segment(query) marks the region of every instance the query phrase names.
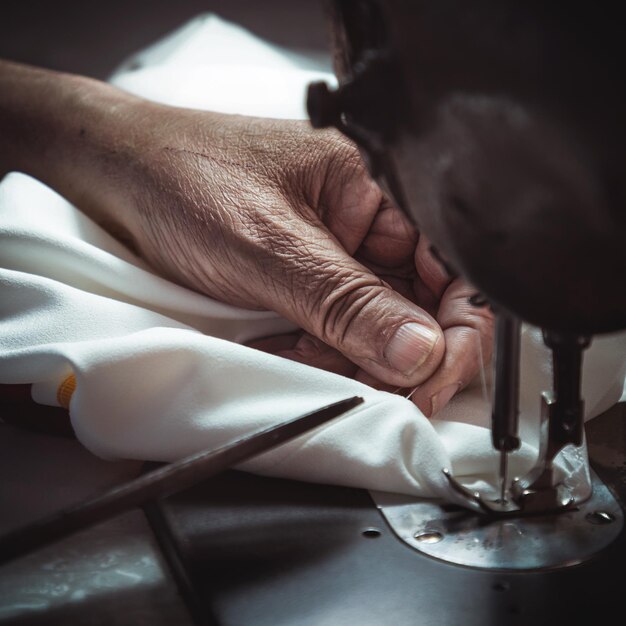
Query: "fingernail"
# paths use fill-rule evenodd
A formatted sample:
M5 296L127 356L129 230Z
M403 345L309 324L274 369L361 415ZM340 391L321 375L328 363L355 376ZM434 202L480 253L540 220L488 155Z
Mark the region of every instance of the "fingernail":
M435 415L439 411L448 404L448 403L460 388L460 384L453 384L446 387L436 394L431 398L431 416Z
M409 376L422 365L433 350L440 336L430 329L418 323L406 323L398 328L386 346L384 356L391 367Z

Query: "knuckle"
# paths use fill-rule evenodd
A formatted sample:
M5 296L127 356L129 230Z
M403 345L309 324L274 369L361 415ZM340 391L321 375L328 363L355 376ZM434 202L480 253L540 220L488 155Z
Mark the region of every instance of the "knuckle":
M449 286L444 295L440 312L439 321L444 329L454 326L467 326L476 329L482 334L491 334L493 330L494 314L489 306L476 306L470 302L470 297L476 290L470 286L458 277Z
M344 274L333 281L328 281L318 295L316 299L316 306L320 312L318 334L327 343L331 343L340 350L345 349L349 335L366 308L386 290L385 284L374 276L348 276Z

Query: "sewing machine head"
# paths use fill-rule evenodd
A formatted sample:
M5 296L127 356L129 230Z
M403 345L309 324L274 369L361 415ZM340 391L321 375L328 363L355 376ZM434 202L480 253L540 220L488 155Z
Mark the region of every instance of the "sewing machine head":
M334 92L320 82L309 87L308 107L313 126L335 126L359 145L373 175L424 233L450 271L466 278L498 314L493 433L494 446L503 453L502 502L487 504L485 508L502 512L567 508L569 500L551 476L552 458L565 444L582 442L583 406L580 397L580 368L583 351L593 334L626 328L626 244L626 178L621 175L626 131L622 118L626 105L620 22L607 9L556 5L526 0L484 0L468 3L458 0L335 0L330 6L336 72L340 87ZM554 356L554 386L543 398L546 436L535 473L509 486L506 476L506 454L517 446L517 372L520 320L541 327Z

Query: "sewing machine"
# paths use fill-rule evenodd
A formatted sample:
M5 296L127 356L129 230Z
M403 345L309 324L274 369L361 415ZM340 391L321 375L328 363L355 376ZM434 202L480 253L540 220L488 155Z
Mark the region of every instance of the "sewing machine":
M433 251L451 274L461 274L476 287L473 306L491 306L497 316L492 441L500 456L498 497L467 491L446 468L442 468L461 505L230 474L164 502L150 514L178 568L189 573L186 591L200 619L236 624L498 624L578 624L621 613L621 573L626 553L623 525L626 482L623 472L626 444L622 405L592 421L587 429L592 466L592 493L579 500L555 470L554 459L567 446L581 446L584 431L580 365L595 334L626 329L626 299L622 289L626 272L625 219L614 170L626 141L621 117L625 102L618 60L619 35L604 14L567 13L533 2L417 2L413 0L337 0L330 5L334 59L340 86L334 91L322 83L310 85L307 106L314 127L334 126L358 144L372 174L433 243ZM525 476L509 476L508 457L520 444L517 424L521 323L539 326L553 355L554 386L537 399L543 434L537 464Z
M623 72L618 69L619 23L598 11L581 13L572 5L566 14L539 2L338 0L331 5L338 89L311 85L308 107L315 127L334 125L359 144L372 174L432 241L434 252L451 273L465 276L477 289L474 306L492 306L497 318L492 436L500 455L499 498L468 491L447 473L462 506L428 501L418 502L352 489L315 485L228 472L144 509L195 624L311 626L413 624L451 625L577 624L621 614L626 540L622 529L626 492L626 434L624 404L589 422L586 429L593 472L593 492L586 501L575 501L553 471L553 460L565 445L580 445L584 431L580 376L583 353L594 335L626 328L626 299L622 289L626 260L623 194L617 175L624 138ZM520 444L517 428L520 323L541 326L554 357L554 386L542 397L544 436L538 464L526 476L509 476L508 457Z
M308 109L314 127L334 126L359 145L372 174L433 244L433 252L452 275L461 275L477 288L471 304L492 307L496 317L492 442L500 457L497 497L466 490L446 468L442 468L461 505L263 480L263 499L255 495L257 479L233 475L196 491L212 503L199 513L190 497L173 498L160 512L183 559L202 569L195 581L202 593L214 593L218 575L217 614L228 623L367 624L577 624L622 613L620 576L626 554L623 523L626 489L623 405L592 421L587 428L592 469L592 492L579 500L555 470L555 458L567 446L581 446L585 427L580 373L584 352L596 334L626 329L626 298L622 289L626 272L625 214L616 171L625 140L622 118L625 103L617 22L599 11L526 2L421 2L405 0L335 0L330 6L337 90L320 83L309 86ZM553 356L553 386L537 399L542 434L537 464L524 476L509 476L507 456L519 447L518 414L520 327L524 322L540 327ZM256 502L233 526L225 524L237 509L231 490ZM236 609L225 601L233 590L239 601ZM207 554L209 564L192 551L191 545ZM220 534L229 548L218 548ZM280 511L286 497L292 506ZM236 545L245 534L251 542Z
M341 86L332 92L323 82L311 85L307 102L314 127L334 126L358 143L373 175L433 243L433 252L451 275L462 275L477 287L474 306L491 306L496 315L496 351L492 430L493 446L500 451L500 497L488 500L466 490L447 474L451 483L472 509L495 515L521 515L564 510L577 504L553 472L554 457L567 445L582 445L584 404L580 394L582 357L594 334L626 328L626 297L618 286L624 284L626 265L625 216L612 175L623 137L622 108L624 104L617 49L607 17L572 8L566 11L525 2L388 2L336 2L332 4L336 66ZM522 320L541 327L553 355L554 384L542 397L542 441L539 461L527 476L512 478L507 475L507 456L520 445L517 430L520 328Z

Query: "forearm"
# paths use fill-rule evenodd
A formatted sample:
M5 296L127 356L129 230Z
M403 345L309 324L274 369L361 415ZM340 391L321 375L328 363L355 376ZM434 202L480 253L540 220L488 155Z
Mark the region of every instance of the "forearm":
M10 171L22 171L42 181L79 206L99 222L113 225L117 229L127 230L130 217L107 198L115 184L115 179L123 169L124 153L133 149L133 118L140 114L142 101L105 83L83 77L55 72L0 60L0 136L3 146L0 156L0 177Z

